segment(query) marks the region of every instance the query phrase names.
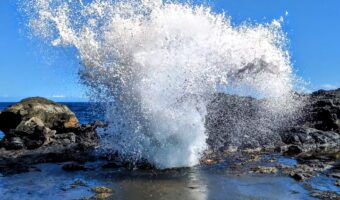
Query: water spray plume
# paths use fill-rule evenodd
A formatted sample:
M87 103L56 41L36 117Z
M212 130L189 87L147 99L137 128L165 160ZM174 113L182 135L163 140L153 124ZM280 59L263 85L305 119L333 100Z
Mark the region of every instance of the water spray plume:
M286 37L280 26L281 20L274 20L273 23L252 25L247 24L233 26L228 15L213 13L209 7L187 3L154 1L150 0L132 1L95 0L91 1L33 0L26 3L25 9L30 16L29 25L33 34L55 46L77 49L78 55L82 63L80 74L81 81L92 91L92 97L99 101L112 102L107 108L107 113L110 124L109 134L103 139L103 149L116 152L125 157L133 160L146 159L160 168L191 166L198 164L201 155L207 148L206 140L205 117L207 113L206 107L215 93L220 91L231 85L242 88L246 88L261 97L282 99L269 108L270 112L279 112L289 109L293 82L292 69L289 55L286 49Z

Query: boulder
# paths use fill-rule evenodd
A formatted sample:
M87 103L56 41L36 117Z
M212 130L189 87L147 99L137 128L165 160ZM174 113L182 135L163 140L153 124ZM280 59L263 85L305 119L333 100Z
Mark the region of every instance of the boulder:
M300 104L298 112L291 114L272 113L265 109L270 99L259 99L221 93L216 94L207 107L206 128L208 136L207 142L210 148L214 151L223 151L234 145L240 149L254 149L260 147L280 147L285 148L293 155L312 150L319 150L323 148L327 148L340 149L339 139L340 129L340 88L336 90L326 91L322 90L309 94L302 94L292 93L294 100ZM289 145L288 147L283 145Z
M332 131L340 134L340 88L336 90L327 91L323 90L316 91L309 96L309 101L305 108L305 117L303 122L301 126L314 128L319 130L326 131Z
M68 107L43 98L39 98L35 97L26 99L4 110L0 115L0 129L5 133L5 137L0 142L0 171L10 165L26 164L32 164L44 162L75 161L84 161L92 159L91 152L99 143L99 138L95 129L104 124L97 122L90 124L80 125L74 113Z
M64 131L65 129L76 128L80 126L79 122L75 115L67 106L60 104L54 102L44 98L38 97L31 97L23 100L18 103L13 105L1 112L0 117L0 130L7 134L8 134L10 130L15 129L21 124L25 123L30 120L34 120L34 123L38 122L37 126L38 125L42 125L47 128L58 131ZM39 121L36 120L39 119Z
M73 132L63 133L58 133L51 137L52 142L44 144L41 143L39 139L26 140L28 139L24 136L20 137L12 137L6 136L0 143L0 173L7 174L8 166L14 165L18 168L26 167L32 164L48 162L54 162L75 161L80 162L93 161L95 158L94 148L98 146L99 142L99 138L96 131L97 126L94 122L93 124L83 125Z
M5 137L1 142L2 146L8 149L22 149L20 148L32 149L39 148L40 146L49 144L54 142L57 143L68 143L75 142L75 136L69 136L80 129L80 125L75 115L67 106L39 97L25 99L16 104L13 105L4 110L0 115L0 129L5 133ZM67 135L70 138L64 138L66 133L71 133Z
M282 142L290 146L286 152L286 154L295 155L307 152L335 151L339 151L340 147L340 87L339 89L330 91L320 90L308 95L306 103L303 109L303 114L301 119L298 124L293 127L289 127L281 133Z
M323 131L312 128L297 127L287 131L281 134L282 141L289 146L285 153L292 155L297 155L304 152L317 151L322 151L332 149L339 149L340 145L340 136L338 133L330 131Z

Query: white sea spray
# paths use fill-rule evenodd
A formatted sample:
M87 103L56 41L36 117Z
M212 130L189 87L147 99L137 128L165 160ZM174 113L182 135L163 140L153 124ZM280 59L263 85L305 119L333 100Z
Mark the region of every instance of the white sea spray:
M205 126L206 107L214 94L230 86L246 89L257 96L277 99L268 104L268 112L292 112L296 106L291 96L294 81L289 54L285 47L287 38L281 29L282 18L271 23L252 25L246 24L235 26L231 25L230 17L212 12L210 7L169 1L165 2L148 0L121 1L105 0L80 1L52 0L32 0L25 2L24 9L30 17L29 25L33 34L55 46L76 48L83 67L80 72L81 81L92 91L92 97L100 101L108 102L107 113L110 126L102 144L102 149L111 151L133 160L146 159L160 168L191 166L198 164L201 155L207 147L206 141L207 137Z

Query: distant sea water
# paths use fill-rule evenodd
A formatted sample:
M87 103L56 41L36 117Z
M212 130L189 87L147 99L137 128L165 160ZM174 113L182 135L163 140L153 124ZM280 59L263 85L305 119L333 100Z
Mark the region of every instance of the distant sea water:
M103 112L100 112L101 108L100 104L96 103L82 102L62 102L61 104L67 105L75 114L82 125L83 124L90 123L94 121L99 120L103 121L104 119L104 115L102 114L97 114ZM0 102L0 111L2 111L11 105L15 104L17 102ZM3 132L0 131L0 139L4 136Z

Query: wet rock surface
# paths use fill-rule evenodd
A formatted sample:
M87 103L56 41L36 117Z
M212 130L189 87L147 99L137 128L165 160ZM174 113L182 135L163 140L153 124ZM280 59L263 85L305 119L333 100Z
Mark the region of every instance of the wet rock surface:
M100 123L81 125L73 112L70 111L68 107L43 98L36 97L26 99L5 109L0 115L0 130L6 135L0 142L0 170L6 173L7 166L12 165L20 169L20 165L27 165L44 162L55 162L71 160L82 161L93 159L92 151L99 143L99 138L96 131L97 127L103 125Z
M307 103L303 110L303 116L299 122L299 124L282 132L281 135L282 141L287 145L283 151L284 152L290 155L301 155L314 153L319 154L323 152L333 152L334 156L334 159L339 159L340 153L340 103L340 89L327 91L320 90L309 95Z
M306 152L314 151L317 152L330 150L335 149L339 150L340 144L340 134L332 131L323 131L311 128L298 127L300 128L294 128L288 131L281 134L282 141L286 144L289 145L285 151L285 153L292 155L297 155Z
M328 91L322 90L312 93L309 97L310 103L306 107L306 117L303 122L303 126L307 127L311 127L319 130L326 131L332 131L340 134L340 87L339 89Z
M243 97L219 93L215 95L215 97L207 107L208 113L206 119L206 127L208 135L209 136L207 142L210 148L215 151L222 151L229 148L233 148L235 146L241 149L253 148L252 149L265 146L276 146L282 143L279 135L273 131L277 127L273 127L273 123L271 118L263 107L265 106L265 102L251 97Z
M217 94L208 107L208 114L206 120L206 126L209 137L207 141L210 147L214 151L223 151L235 145L239 149L255 148L280 147L283 152L292 155L296 155L305 152L318 151L326 151L330 149L340 150L340 88L336 90L326 91L321 90L308 95L293 94L293 98L302 99L304 103L299 112L293 116L275 115L265 112L266 100L260 100L249 97L240 97L235 95L221 94Z

